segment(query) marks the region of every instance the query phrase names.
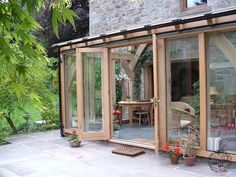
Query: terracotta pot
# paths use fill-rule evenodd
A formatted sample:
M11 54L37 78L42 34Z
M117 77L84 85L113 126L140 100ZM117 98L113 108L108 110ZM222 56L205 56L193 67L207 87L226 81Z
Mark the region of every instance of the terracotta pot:
M185 165L188 166L192 166L194 163L194 159L195 161L196 156L189 157L187 156L183 156Z
M172 164L178 164L179 158L179 156L176 156L170 155L169 158L170 156L170 160Z
M79 147L81 143L81 141L77 141L79 142L69 142L71 148L72 147Z

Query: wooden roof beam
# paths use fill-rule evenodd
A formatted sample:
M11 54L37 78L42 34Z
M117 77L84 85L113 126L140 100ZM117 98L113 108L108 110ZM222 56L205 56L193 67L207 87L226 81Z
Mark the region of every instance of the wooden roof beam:
M214 25L216 22L215 18L210 17L212 16L212 13L207 13L205 14L204 15L207 21L208 26L209 25Z
M231 63L234 68L236 69L236 62L235 58L236 54L236 50L235 46L231 43L231 41L227 39L223 33L215 32L217 33L214 33L210 34L211 38L210 38L215 44L218 48L227 58Z
M131 78L132 79L134 75L133 71L128 62L123 60L119 61L121 62L121 64L129 78Z
M140 44L136 52L135 56L135 60L133 60L132 67L134 69L138 61L138 60L147 47L149 45L147 44Z
M111 55L112 60L126 60L124 61L133 60L137 58L133 55L131 54L120 53L112 52Z

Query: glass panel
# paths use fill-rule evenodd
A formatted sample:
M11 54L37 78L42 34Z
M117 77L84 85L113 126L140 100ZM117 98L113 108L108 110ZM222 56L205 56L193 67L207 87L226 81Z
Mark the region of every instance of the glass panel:
M207 4L207 0L187 0L187 8L189 8L201 5Z
M64 58L65 64L65 99L66 119L66 123L65 127L69 129L78 127L77 108L77 101L76 82L76 59L75 54L66 54Z
M102 96L103 96L102 91L102 68L101 53L82 53L83 65L83 80L84 108L84 130L85 132L92 131L103 131L103 117L104 119Z
M213 151L218 151L218 150L231 152L232 153L236 153L236 78L236 60L235 56L236 50L236 30L231 32L219 33L212 33L208 34L208 43L207 48L208 54L207 58L208 64L208 106L209 110L208 119L208 135L207 144L208 150Z
M199 67L198 44L198 38L194 36L193 37L189 37L174 39L167 41L167 76L169 81L167 84L167 91L168 123L168 139L169 143L173 143L183 136L183 135L188 133L191 128L196 132L199 130L200 119L199 118L200 113L199 104ZM199 134L197 133L197 137Z
M113 139L119 139L138 142L152 145L155 143L154 124L154 119L151 99L154 97L153 78L153 57L152 44L141 44L139 45L135 45L117 48L113 48L111 55L112 55L117 57L113 57L112 63L113 69L110 70L114 73L111 74L112 83L113 111L112 109L113 117Z

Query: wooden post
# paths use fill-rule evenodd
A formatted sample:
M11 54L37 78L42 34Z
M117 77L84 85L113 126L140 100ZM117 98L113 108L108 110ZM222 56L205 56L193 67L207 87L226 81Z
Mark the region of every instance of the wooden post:
M76 48L76 70L77 88L77 108L78 124L79 138L84 138L82 137L84 126L84 107L83 90L83 70L82 63L83 65L82 57L82 53L81 53L79 48Z
M153 34L153 68L154 92L154 97L158 99L159 99L159 76L158 69L159 71L158 64L158 54L157 39L156 34ZM159 119L159 110L158 112L159 104L156 108L154 105L154 118L155 122L154 124L155 142L155 154L158 154L159 152L159 138L160 140L159 134L160 130ZM155 106L155 103L154 104Z
M110 128L111 124L111 116L110 118L111 113L111 109L113 109L109 106L111 106L110 101L110 88L109 66L109 50L106 48L104 48L103 51L103 61L101 61L102 63L102 82L103 94L102 98L103 102L104 118L103 117L104 127L105 139L107 140L111 138Z
M206 76L207 78L206 71L206 48L205 33L201 32L203 33L199 33L198 37L199 41L199 66L200 72L199 70L200 80L200 150L206 150L206 145L207 137L206 139L207 133L207 102L206 83L207 83Z
M62 54L60 54L60 57L62 60L60 64L61 64L61 68L60 66L61 70L60 69L61 77L61 102L62 108L61 106L62 112L61 110L62 114L62 121L64 129L67 128L66 125L66 115L65 111L66 113L65 106L65 70L64 66L65 68L65 64L64 55Z
M159 100L160 98L159 108L160 112L159 113L159 137L160 135L159 142L159 147L163 147L167 140L166 133L167 135L167 115L166 113L167 109L166 107L167 103L166 96L167 98L166 77L166 62L165 43L165 39L161 38L162 39L157 39L157 44L158 54L157 52L158 58L158 68L159 82L158 86L154 86L159 88Z

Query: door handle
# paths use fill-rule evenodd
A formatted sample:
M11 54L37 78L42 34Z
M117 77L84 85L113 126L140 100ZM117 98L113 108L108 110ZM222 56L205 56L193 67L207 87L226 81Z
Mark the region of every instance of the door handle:
M153 97L151 100L152 104L153 102L153 106L155 109L158 105L158 104L161 100L156 97Z

